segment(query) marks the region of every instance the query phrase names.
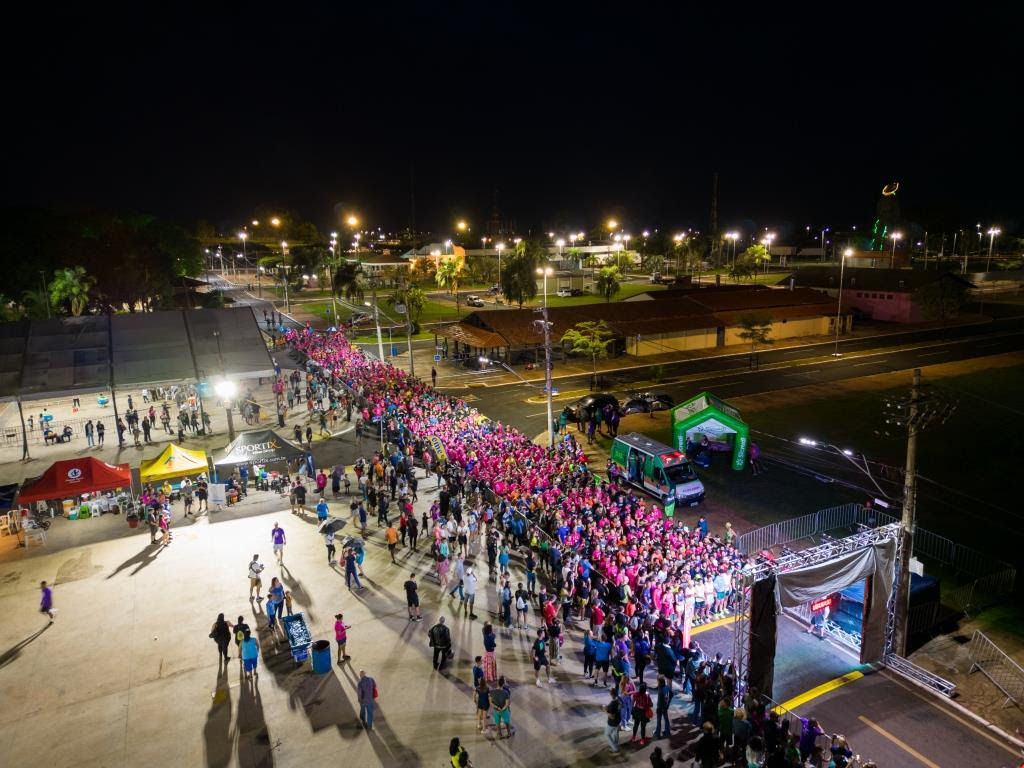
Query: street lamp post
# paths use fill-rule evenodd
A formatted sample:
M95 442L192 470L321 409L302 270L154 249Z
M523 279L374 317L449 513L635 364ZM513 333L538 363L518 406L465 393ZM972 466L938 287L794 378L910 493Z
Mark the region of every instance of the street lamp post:
M765 262L764 273L766 275L771 261L771 249L772 243L775 238L774 233L766 233L763 239L763 242L766 246L767 258Z
M498 276L497 280L500 287L501 273L501 256L502 252L506 246L504 242L498 242L495 246L497 253L498 272Z
M839 290L838 294L835 337L835 345L834 356L837 360L839 357L838 347L841 319L841 309L843 285L843 277L846 259L854 254L852 249L848 248L841 254L841 264Z
M994 237L1000 234L1001 230L995 227L991 227L987 232L990 237L990 243L986 265L986 272L989 272L991 263L993 249Z
M547 279L553 272L552 267L538 268L536 271L538 275L542 275L544 279L543 284L543 300L542 315L544 330L545 360L545 378L547 421L547 430L549 438L549 447L554 447L553 410L552 398L551 343L550 333L551 325L548 319Z
M284 270L284 295L286 308L286 312L290 312L290 306L288 290L288 271L292 265L282 264L280 269ZM286 241L282 241L281 244L283 257L287 257L287 249L288 245Z
M222 401L226 411L227 419L229 441L233 441L235 438L232 409L232 400L237 392L237 387L233 381L227 380L221 380L215 384L215 392Z
M330 249L332 256L330 279L332 295L332 305L335 329L339 326L339 319L337 307L337 303L335 281L335 274L337 269L338 235L337 231L331 233Z
M247 266L246 242L248 234L244 231L238 233L238 236L242 243L243 249L243 265Z
M890 235L893 242L892 247L890 262L890 269L894 269L894 260L896 244L898 240L903 236L898 232L894 232Z

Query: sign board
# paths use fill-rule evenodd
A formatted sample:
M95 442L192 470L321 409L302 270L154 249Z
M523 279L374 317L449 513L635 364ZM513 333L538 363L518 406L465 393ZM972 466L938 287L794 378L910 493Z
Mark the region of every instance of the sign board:
M438 436L429 436L428 442L438 462L439 461L447 461L447 454L443 443Z
M407 308L404 303L399 303L394 305L394 309L397 313L402 314L406 314Z
M440 354L435 354L433 357L433 361L436 362L440 362L442 358Z
M827 597L819 599L812 602L809 609L813 612L820 612L827 608L831 608L833 600L831 595Z
M208 484L208 503L212 503L216 505L222 506L226 504L226 488L225 484L219 483Z

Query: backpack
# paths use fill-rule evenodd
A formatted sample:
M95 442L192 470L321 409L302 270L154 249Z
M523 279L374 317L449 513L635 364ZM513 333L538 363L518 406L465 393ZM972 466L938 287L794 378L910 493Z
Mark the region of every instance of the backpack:
M510 605L512 598L511 591L509 587L505 586L502 591L502 601L503 605Z
M516 606L517 610L521 611L525 611L527 607L527 604L521 594L516 597Z

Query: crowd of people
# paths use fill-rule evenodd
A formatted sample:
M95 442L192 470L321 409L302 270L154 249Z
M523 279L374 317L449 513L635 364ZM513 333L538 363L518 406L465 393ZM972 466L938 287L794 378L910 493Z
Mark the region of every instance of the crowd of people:
M280 387L280 396L305 397L312 421L319 410L344 411L355 420L358 442L370 434L376 450L356 467L357 497L352 503L353 520L363 533L375 510L393 556L398 542L415 549L420 535L429 542L437 584L471 616L477 585L474 557L485 554L498 605L497 625L531 632L535 685L551 682L569 626L581 631L585 677L610 688L605 731L610 751L619 751L619 731L632 731L632 742L646 744L652 722L654 739L668 739L672 732L667 710L676 696L689 698L691 718L702 734L695 746L698 765L711 766L726 758L754 766L825 765L827 751L804 734L790 734L753 690L746 692L741 707L733 707L737 671L728 658L707 657L690 635L693 626L729 615L734 603L737 572L745 563L730 525L714 536L703 518L692 528L626 487L613 464L599 475L574 437L567 434L553 449L538 445L517 430L488 419L461 400L444 395L400 369L366 358L341 335L290 331L287 340L307 357L306 375L294 374ZM496 667L494 626L488 620L483 627L483 651L473 668L473 688L480 731L493 725L499 737L510 734L510 688ZM436 477L438 497L419 522L412 510L416 464L425 467L428 483ZM451 634L442 617L428 632L436 670L452 656ZM410 621L422 620L415 575L405 585ZM841 767L850 764L843 742L833 739L832 763ZM513 583L508 561L520 556L527 579ZM346 552L346 578L358 584L354 552ZM655 766L672 764L658 748L651 760ZM391 502L397 502L397 524L390 519ZM528 628L532 612L539 627Z

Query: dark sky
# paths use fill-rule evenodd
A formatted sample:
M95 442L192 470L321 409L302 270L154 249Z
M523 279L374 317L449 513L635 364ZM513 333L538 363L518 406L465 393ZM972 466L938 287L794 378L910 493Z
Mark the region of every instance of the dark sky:
M108 16L91 4L82 11L51 13L8 26L5 52L9 135L3 204L81 205L145 210L187 221L238 222L260 204L286 206L328 228L340 207L356 207L370 226L405 227L410 219L410 178L414 176L417 227L445 230L459 214L481 224L498 189L502 217L526 227L587 227L615 213L632 227L707 226L712 172L719 172L721 222L865 224L871 220L881 185L896 178L905 214L948 227L979 222L1021 228L1022 104L1019 34L1021 12L972 6L946 16L933 5L925 15L858 4L756 16L731 3L708 14L685 2L678 13L649 11L646 4L521 5L436 3L403 6L334 4L338 10L294 10L305 4L238 5L231 11L161 5L159 18L144 8Z

